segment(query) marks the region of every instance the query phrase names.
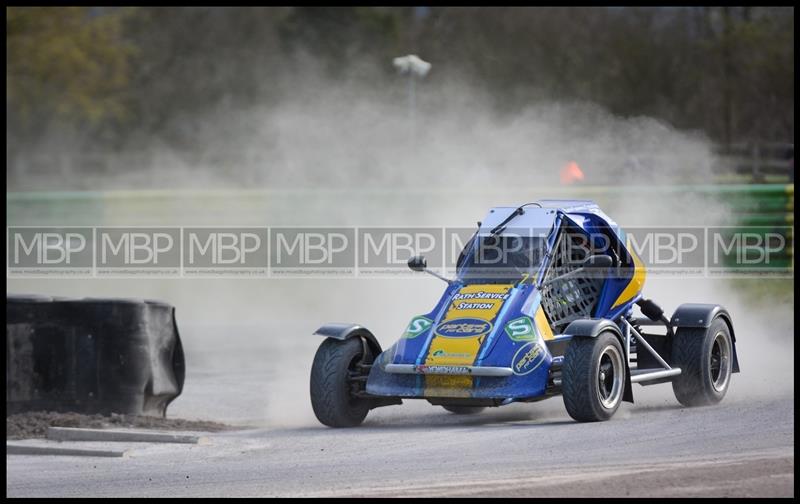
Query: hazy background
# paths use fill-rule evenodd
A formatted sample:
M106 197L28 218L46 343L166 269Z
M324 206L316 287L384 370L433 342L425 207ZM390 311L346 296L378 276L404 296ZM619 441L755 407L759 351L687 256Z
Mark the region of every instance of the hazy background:
M473 226L491 206L513 205L548 197L589 197L622 225L732 225L729 199L692 190L731 182L723 169L732 145L751 142L793 143L793 9L789 8L306 8L7 8L7 225ZM385 349L397 338L411 316L428 311L443 290L441 281L422 275L411 279L179 279L7 279L7 292L78 296L159 298L175 304L189 369L184 394L169 408L169 415L271 425L315 425L308 398L309 369L319 338L309 333L327 321L354 321L371 328ZM733 377L730 401L770 394L793 397L793 279L649 279L644 292L671 311L682 302L718 302L733 312L742 373ZM433 64L430 74L415 84L415 108L410 107L408 77L396 73L391 59L413 52ZM677 405L669 385L634 390L645 406ZM369 418L391 422L406 414L448 419L438 408L381 409ZM514 405L510 411L524 416L546 411L567 418L559 398L537 405ZM559 171L571 160L578 160L586 178L576 185L561 185Z
M458 173L470 183L490 172L493 177L515 169L511 183L547 183L536 175L519 181L522 171L558 169L563 157L602 156L619 166L643 164L650 173L665 171L660 154L684 154L676 144L661 143L657 128L669 127L712 142L707 148L724 151L744 142L790 142L794 139L794 8L743 7L525 8L392 7L180 8L9 8L7 14L7 179L10 189L182 188L212 184L217 187L373 186L386 182L414 187L414 174L423 173L449 185ZM417 123L412 138L409 119L408 77L397 75L391 59L415 52L434 67L416 87ZM703 172L703 160L679 162L683 172ZM605 130L610 116L628 120ZM587 179L606 182L591 166ZM453 144L468 151L452 152Z

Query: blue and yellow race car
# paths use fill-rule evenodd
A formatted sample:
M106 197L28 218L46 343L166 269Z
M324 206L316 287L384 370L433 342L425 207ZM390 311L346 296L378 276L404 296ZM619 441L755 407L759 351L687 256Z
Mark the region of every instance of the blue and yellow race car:
M518 402L532 402L561 394L569 416L580 422L609 420L623 401L633 402L632 383L648 385L671 381L677 401L686 406L717 404L728 391L731 374L739 371L732 317L724 307L714 304L681 304L669 319L656 303L641 296L646 270L625 232L591 201L545 200L519 207L493 207L463 249L456 264L456 278L447 279L427 269L425 257L415 256L408 261L410 269L431 273L447 282L447 287L433 310L413 317L397 342L384 352L371 331L357 324L327 324L314 333L326 337L315 354L310 381L311 404L319 422L335 428L360 425L371 408L402 403L402 399L424 399L455 414L474 414L486 408Z

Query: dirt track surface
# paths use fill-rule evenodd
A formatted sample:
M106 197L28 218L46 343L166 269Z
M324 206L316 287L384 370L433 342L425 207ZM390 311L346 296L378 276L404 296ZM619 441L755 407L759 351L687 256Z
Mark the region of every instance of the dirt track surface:
M41 438L45 437L48 427L113 428L127 428L173 430L189 430L214 432L232 429L232 427L216 422L178 419L116 414L108 415L88 415L72 413L45 412L30 412L11 415L7 417L7 439L22 439Z
M736 291L707 280L651 282L651 293L669 312L682 302L720 302L734 314L741 373L732 376L731 388L721 405L686 409L678 404L669 384L634 388L635 405L625 403L609 422L579 425L568 417L561 398L489 409L474 417L459 417L419 400L374 410L360 428L337 430L321 427L311 411L308 388L311 363L322 338L310 335L324 321L355 321L372 329L385 349L394 342L412 314L427 312L441 293L440 280L423 278L407 282L351 282L331 280L222 283L218 280L166 283L160 296L153 294L153 280L128 282L129 296L168 298L179 306L178 322L188 362L184 392L168 408L168 417L215 421L239 426L254 425L259 429L209 434L209 445L134 448L129 458L108 459L44 456L7 456L7 496L366 496L469 495L514 496L791 496L794 492L794 300L764 302L756 308L737 298ZM103 296L96 284L77 292L64 287L60 294ZM115 284L101 283L110 293Z
M569 420L558 399L491 410L474 417L457 417L420 401L375 411L361 428L338 430L316 427L251 430L213 434L209 445L191 448L169 447L112 460L70 457L8 456L7 496L526 496L791 496L794 492L794 446L792 397L759 401L730 401L711 407L687 409L677 405L625 407L609 423L579 424Z

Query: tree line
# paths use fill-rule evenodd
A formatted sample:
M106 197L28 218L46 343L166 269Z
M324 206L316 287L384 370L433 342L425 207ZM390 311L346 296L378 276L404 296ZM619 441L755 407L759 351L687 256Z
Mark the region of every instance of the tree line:
M278 8L146 7L130 8L48 7L7 7L7 140L12 154L35 146L46 149L48 137L67 138L111 151L155 138L178 149L187 145L209 110L246 108L252 104L278 103L311 65L323 78L379 88L397 80L391 58L413 52L435 65L425 84L460 79L485 92L499 113L514 111L531 103L553 101L590 101L620 116L653 116L679 129L700 130L722 145L752 140L793 142L793 8L747 7L556 7L544 8L502 7L282 7Z

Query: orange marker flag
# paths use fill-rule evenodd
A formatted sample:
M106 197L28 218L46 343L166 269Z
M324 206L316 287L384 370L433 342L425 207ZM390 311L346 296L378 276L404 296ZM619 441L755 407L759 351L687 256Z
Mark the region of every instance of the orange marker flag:
M561 184L566 185L571 184L575 182L584 180L584 175L578 164L574 161L569 161L562 169L560 173L560 178Z

